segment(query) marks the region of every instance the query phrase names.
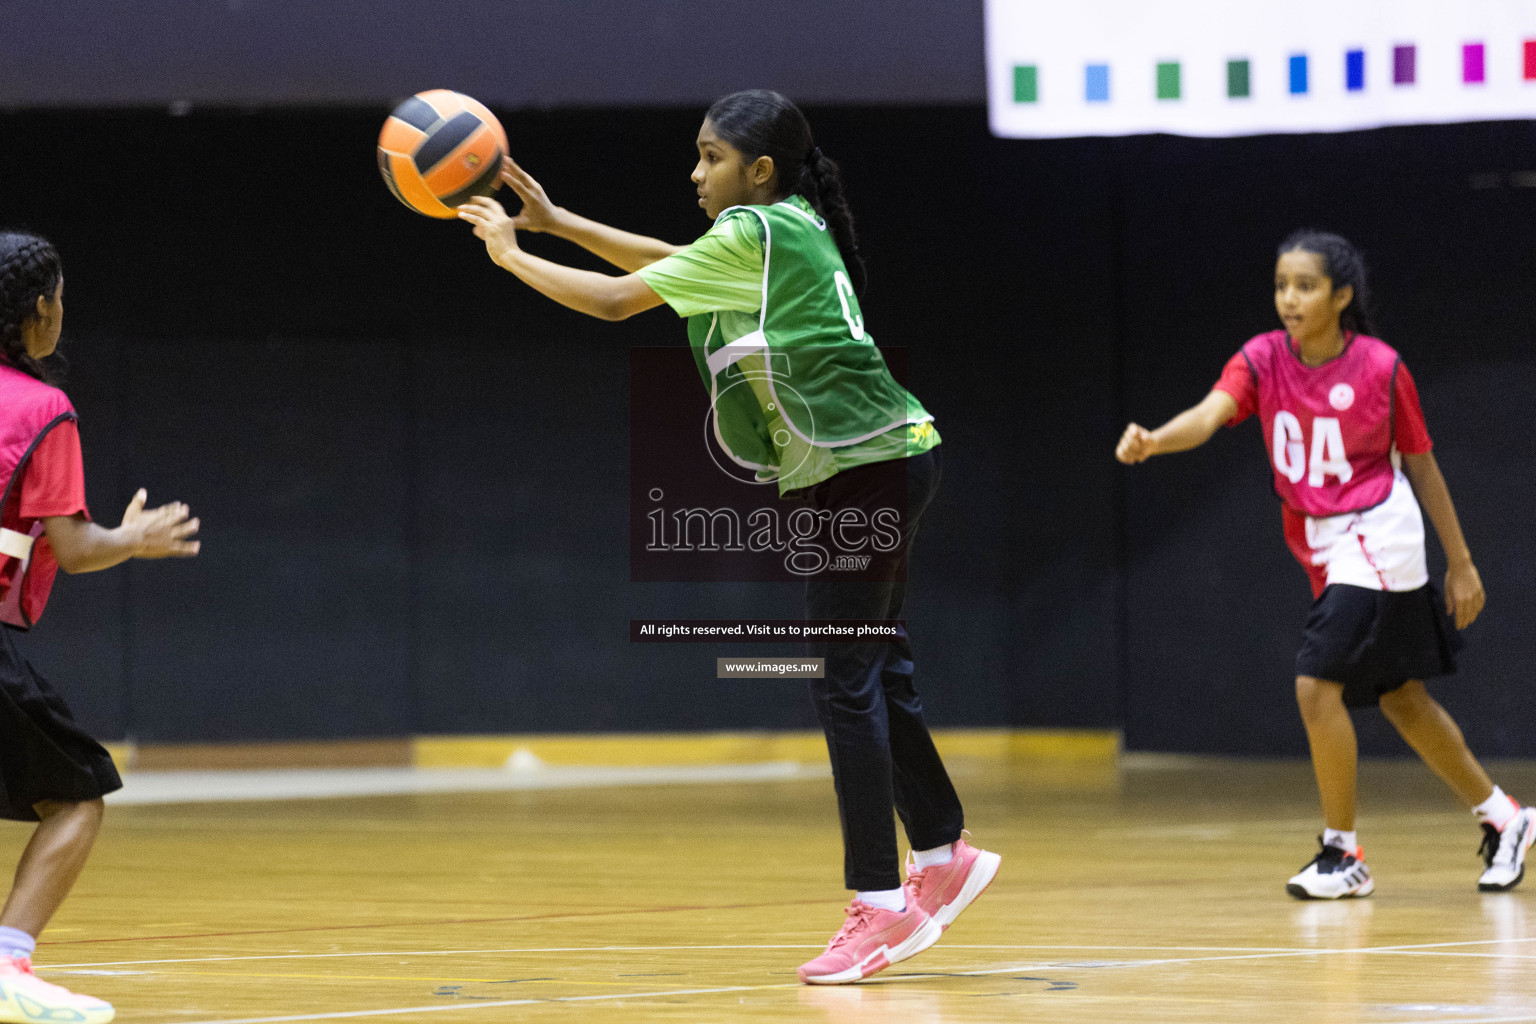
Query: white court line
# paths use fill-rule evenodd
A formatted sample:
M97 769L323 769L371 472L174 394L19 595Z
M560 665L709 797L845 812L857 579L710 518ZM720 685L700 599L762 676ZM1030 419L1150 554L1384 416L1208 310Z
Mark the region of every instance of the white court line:
M721 944L717 945L660 945L581 947L526 947L522 948L435 950L392 950L332 953L254 955L176 958L46 965L34 968L40 971L80 968L247 961L368 957L507 954L634 952L711 950L752 950L821 948L821 944ZM1047 944L945 944L946 949L1003 950L1081 950L1105 952L1132 951L1194 952L1203 951L1250 955L1285 956L1338 953L1391 953L1465 946L1536 941L1536 936L1529 937L1374 947L1255 947ZM1187 962L1176 960L1158 960L1145 963ZM1496 957L1504 954L1466 954ZM1528 958L1523 955L1509 954L1513 958ZM1196 958L1190 961L1221 958Z
M1515 939L1499 939L1373 947L1325 947L1253 952L1234 955L1137 960L1097 965L1087 965L1055 962L971 970L951 970L943 972L924 972L957 975L979 976L1010 973L1014 971L1070 968L1098 970L1259 959L1356 953L1418 955L1423 955L1422 950L1450 946L1482 945L1498 943L1536 941L1536 937ZM1131 946L1127 947L1095 947L1106 950L1122 949L1129 950L1152 948ZM1042 947L1050 949L1063 949L1075 947ZM1458 1021L1457 1024L1474 1024L1474 1022ZM1485 954L1492 957L1498 954Z
M344 952L340 953L226 956L47 965L36 969L44 971L55 969L188 963L365 957L404 957L446 955L491 954L641 952L676 950L779 949L820 949L825 944L775 944L771 945L715 945L558 947L491 949Z
M1380 947L1271 950L1210 957L1165 958L1098 965L1064 965L1054 962L1009 965L1001 968L931 972L891 976L890 982L926 980L936 975L978 977L1026 971L1049 970L1075 966L1079 969L1110 969L1346 953L1410 953L1444 947L1533 941L1535 938L1474 940L1445 943L1429 943ZM284 1022L336 1019L558 1003L588 1002L750 991L799 987L798 983L781 983L764 985L736 986L701 989L485 1001L398 1008L186 1022L178 1021L174 1024L280 1024ZM593 947L553 948L538 951L565 952L642 951L671 949L774 948L808 948L808 946L773 946ZM255 957L205 958L168 962L205 962L211 960L264 959L298 959L343 956L410 956L399 951L357 954L296 954ZM1533 1024L1536 1015L1528 1015L1455 1020L1455 1024ZM1046 949L1141 950L1160 948L1140 946L1042 946ZM1425 1024L1427 1017L1388 1024ZM482 950L458 952L532 952L536 950ZM993 946L969 946L960 948L1014 948ZM1224 947L1190 947L1219 949Z
M191 963L300 959L488 954L582 953L727 950L818 949L825 944L717 944L578 947L552 947L399 951L395 950L329 953L249 955L157 959L44 965L35 969L44 971L56 969ZM1003 950L1067 950L1112 951L1148 950L1168 952L1294 953L1325 951L1316 948L1199 946L1040 944L945 944L946 949Z
M796 982L767 985L737 986L704 989L597 995L472 1002L360 1011L344 1011L310 1014L185 1022L179 1021L174 1024L277 1024L281 1022L317 1020L430 1012L441 1012L540 1004L664 997L668 996L755 991L776 988L800 988L800 983Z

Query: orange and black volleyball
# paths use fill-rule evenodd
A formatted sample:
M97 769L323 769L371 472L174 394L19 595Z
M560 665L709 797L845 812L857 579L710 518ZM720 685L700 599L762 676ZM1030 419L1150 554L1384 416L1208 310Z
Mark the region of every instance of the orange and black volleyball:
M499 187L502 158L507 154L507 139L502 125L484 105L461 93L439 89L418 93L400 104L387 118L379 136L377 157L381 174L394 195L409 208L428 216L446 219L456 217L455 208L475 196L488 195Z

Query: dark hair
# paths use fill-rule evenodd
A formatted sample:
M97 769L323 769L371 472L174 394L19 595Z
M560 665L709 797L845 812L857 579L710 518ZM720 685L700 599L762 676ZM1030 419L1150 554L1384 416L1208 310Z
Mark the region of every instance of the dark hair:
M706 117L719 136L742 153L749 163L764 155L774 160L780 195L803 195L829 226L857 292L862 292L868 276L858 248L852 214L846 199L838 166L815 145L808 121L796 105L780 93L769 90L747 90L730 94L716 101L708 110Z
M1374 334L1371 312L1371 298L1368 287L1366 267L1362 255L1354 245L1340 235L1308 229L1294 232L1279 247L1277 257L1296 250L1317 254L1323 263L1323 270L1335 289L1348 285L1353 289L1353 297L1340 315L1340 324L1343 329L1366 335Z
M53 376L43 364L28 353L22 334L23 325L37 316L37 298L42 297L53 298L62 278L62 264L58 253L46 239L24 232L0 231L0 360L46 383L53 383Z

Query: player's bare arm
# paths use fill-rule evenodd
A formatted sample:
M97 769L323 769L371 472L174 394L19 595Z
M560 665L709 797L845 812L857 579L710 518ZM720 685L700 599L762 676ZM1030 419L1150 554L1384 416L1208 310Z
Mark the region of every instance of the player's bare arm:
M200 549L200 542L193 539L200 526L199 520L191 517L188 505L177 502L146 510L147 492L140 488L125 511L121 524L115 529L104 528L80 515L43 517L46 535L59 565L65 572L73 574L103 570L133 558L149 559L196 556Z
M499 203L486 197L477 197L458 209L460 217L473 225L476 237L482 239L492 260L547 297L574 310L605 320L617 321L662 304L663 299L634 273L618 277L565 266L527 253L518 245L516 224Z
M552 203L541 184L508 156L503 162L502 179L522 201L522 209L511 219L515 229L552 234L578 245L621 269L633 272L685 248L661 240L621 230L581 216Z
M1485 604L1486 595L1463 534L1455 508L1442 474L1432 452L1402 455L1402 467L1416 494L1434 526L1447 558L1448 568L1444 586L1447 614L1453 616L1457 629L1464 629L1475 620Z
M1186 451L1205 444L1222 425L1238 412L1235 400L1223 390L1213 390L1199 404L1182 412L1154 431L1135 423L1129 424L1117 445L1116 458L1124 464L1137 464L1154 455Z

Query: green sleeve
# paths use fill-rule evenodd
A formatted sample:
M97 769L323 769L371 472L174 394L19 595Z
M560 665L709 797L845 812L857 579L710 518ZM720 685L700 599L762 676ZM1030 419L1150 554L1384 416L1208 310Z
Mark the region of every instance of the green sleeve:
M761 307L764 269L764 252L758 219L748 211L727 212L706 234L685 249L639 270L638 274L678 315L685 317L716 311L756 312Z

